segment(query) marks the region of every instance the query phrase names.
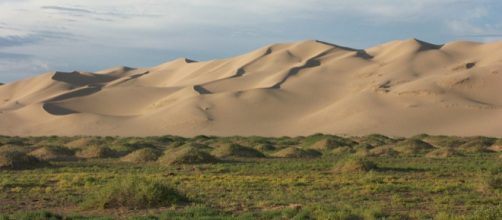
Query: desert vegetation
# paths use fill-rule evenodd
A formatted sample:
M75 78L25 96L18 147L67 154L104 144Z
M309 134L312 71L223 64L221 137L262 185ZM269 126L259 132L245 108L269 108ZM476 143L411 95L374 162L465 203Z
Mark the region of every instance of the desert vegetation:
M317 134L304 137L228 137L198 136L190 138L174 136L142 137L0 137L0 219L502 219L502 162L501 139L488 137L462 137L419 135L408 138L373 135L353 137Z

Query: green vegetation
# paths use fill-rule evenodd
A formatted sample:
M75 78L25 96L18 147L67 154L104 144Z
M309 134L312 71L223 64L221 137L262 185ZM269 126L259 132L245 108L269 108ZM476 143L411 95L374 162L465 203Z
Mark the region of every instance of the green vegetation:
M242 146L238 144L234 144L230 143L231 144L224 144L221 146L219 146L211 153L215 156L220 158L231 157L265 157L265 155L261 152L255 149L247 147Z
M140 177L128 176L125 177L121 177L106 184L99 190L94 192L86 197L82 205L85 208L98 208L102 209L117 208L121 208L123 207L133 209L150 208L168 206L182 202L188 202L187 198L179 193L168 185L158 180L147 180Z
M375 170L379 167L373 162L365 158L357 157L347 157L336 164L334 168L334 171L338 173L346 173L363 172L367 172L371 170Z
M101 158L107 158L115 156L116 154L114 151L107 147L93 145L86 148L84 148L77 152L76 155L77 157L86 159Z
M163 156L159 158L159 162L163 164L169 165L176 164L196 164L215 163L219 160L208 153L198 148L190 146L184 146L178 148L166 150Z
M74 152L71 150L67 148L58 146L45 146L47 147L42 147L35 150L29 153L29 155L35 157L40 160L43 161L59 161L70 160L74 159Z
M136 150L132 152L121 158L122 161L126 162L139 163L143 163L155 161L160 157L161 153L159 150L151 148L144 148L142 149Z
M502 164L499 139L484 137L458 137L419 135L408 139L378 135L358 137L339 137L331 135L316 134L308 137L224 137L202 136L187 138L173 136L151 137L12 137L0 136L0 220L21 219L253 219L480 219L502 219Z
M39 167L45 165L45 164L36 158L32 156L26 155L25 153L17 151L2 151L4 152L0 152L0 169L27 169Z
M319 152L315 150L307 149L303 149L296 147L290 147L283 149L271 155L275 157L286 158L304 158L319 157L323 155Z

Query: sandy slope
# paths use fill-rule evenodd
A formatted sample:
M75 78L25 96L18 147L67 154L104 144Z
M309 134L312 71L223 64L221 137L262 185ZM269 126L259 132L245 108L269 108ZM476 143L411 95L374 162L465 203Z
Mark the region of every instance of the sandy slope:
M137 69L122 67L96 72L48 73L35 77L0 86L0 135L158 135L165 134L188 135L206 134L215 135L305 135L317 132L355 135L373 133L381 133L391 135L412 135L420 133L459 135L481 135L502 136L502 43L451 42L444 45L434 45L414 39L391 42L363 50L352 49L318 41L308 41L271 45L243 55L226 59L198 62L182 58L154 67Z

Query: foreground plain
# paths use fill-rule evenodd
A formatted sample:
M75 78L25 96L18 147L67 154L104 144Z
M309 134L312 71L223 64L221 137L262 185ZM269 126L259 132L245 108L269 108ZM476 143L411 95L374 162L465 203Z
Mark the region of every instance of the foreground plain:
M221 137L199 136L192 138L169 136L141 138L109 137L0 137L0 214L0 219L200 219L452 219L502 219L502 141L496 138L480 137L455 137L420 135L408 139L375 135L356 137L343 137L318 134L313 136L272 138L256 137Z

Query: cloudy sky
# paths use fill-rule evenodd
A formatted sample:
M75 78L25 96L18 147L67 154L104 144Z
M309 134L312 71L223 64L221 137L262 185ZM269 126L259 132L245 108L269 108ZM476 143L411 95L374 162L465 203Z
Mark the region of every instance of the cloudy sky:
M355 48L365 48L384 42L397 39L416 38L438 44L453 40L492 41L502 39L502 1L496 0L249 0L127 0L114 1L93 0L0 0L0 82L8 82L44 72L57 70L66 71L80 70L93 71L114 66L125 65L134 67L155 65L177 57L187 57L198 60L216 59L243 53L271 43L311 39L317 39Z

